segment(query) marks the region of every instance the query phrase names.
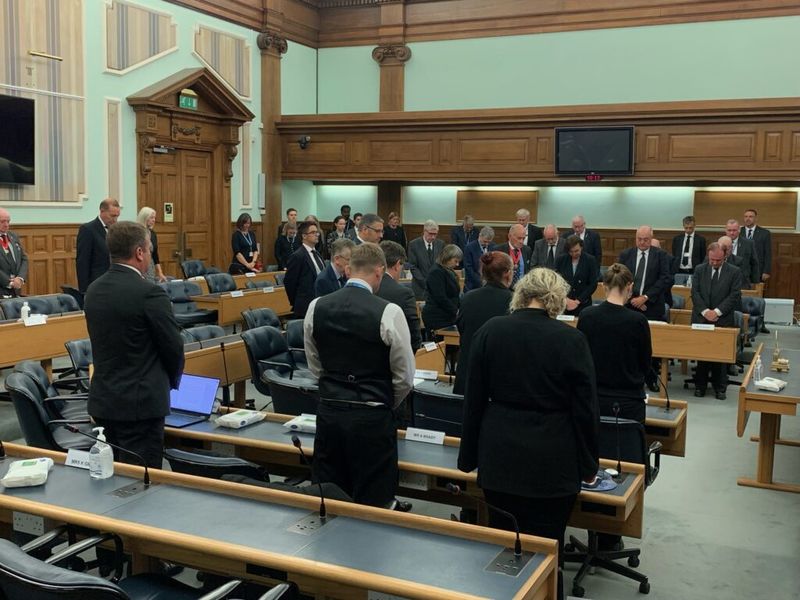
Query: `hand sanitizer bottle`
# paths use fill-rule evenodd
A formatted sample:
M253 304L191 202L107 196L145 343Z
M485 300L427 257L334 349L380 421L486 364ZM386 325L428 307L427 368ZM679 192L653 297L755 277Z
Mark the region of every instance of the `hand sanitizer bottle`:
M111 448L108 444L104 443L106 440L103 427L92 428L96 433L98 440L91 448L89 460L90 466L90 477L93 479L105 479L111 477L114 472L114 461L113 452Z
M754 374L756 382L760 381L763 377L763 367L761 357L759 353L756 361Z
M20 310L20 316L22 321L25 321L30 315L30 307L27 301L26 300Z

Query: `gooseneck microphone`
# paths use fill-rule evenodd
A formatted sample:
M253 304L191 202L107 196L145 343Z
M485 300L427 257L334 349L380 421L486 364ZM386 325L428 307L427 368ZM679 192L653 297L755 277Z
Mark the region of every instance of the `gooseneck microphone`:
M462 494L477 503L481 503L490 509L506 517L512 522L516 537L514 545L514 553L515 557L522 557L522 547L520 537L520 532L517 520L513 514L497 507L487 502L483 499L473 496L462 491L459 485L450 482L445 485L448 492L455 496L462 495Z
M225 343L221 341L220 345L220 349L223 365L225 380L225 385L223 389L223 403L225 406L229 406L232 404L230 396L230 388L225 349Z
M621 476L622 472L621 463L620 435L619 422L619 418L620 406L618 402L614 402L612 409L614 413L615 417L616 441L617 463L617 479Z
M312 468L310 462L305 454L300 440L297 435L292 435L292 444L299 450L303 463L310 469ZM319 515L320 519L324 521L327 517L327 513L322 486L321 482L317 482L320 496L320 500Z
M664 410L665 412L669 413L671 409L669 396L668 389L663 380L657 375L658 380L661 386L665 393L666 403Z
M144 469L144 474L143 481L145 488L149 487L151 483L147 464L143 457L139 454L130 450L115 444L102 440L95 436L87 433L72 425L67 424L63 427L73 433L77 433L95 441L106 444L118 450L133 456L139 460Z
M435 342L438 349L443 356L444 361L444 365L445 371L448 366L448 362L447 355L443 346L439 344L441 343ZM449 385L453 385L454 374L450 373L443 372L442 375L448 375L449 379Z

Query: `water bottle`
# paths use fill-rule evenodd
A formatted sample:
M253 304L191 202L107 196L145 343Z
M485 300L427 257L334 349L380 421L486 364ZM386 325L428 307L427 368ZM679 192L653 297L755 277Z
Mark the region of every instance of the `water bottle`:
M687 288L691 288L692 286L692 277L690 274L687 278L686 282L686 286Z
M26 300L20 310L20 316L23 321L27 319L30 315L30 307L27 301Z
M111 477L114 472L114 462L113 452L111 448L108 444L104 443L106 440L103 427L92 428L96 433L98 440L91 448L89 453L90 475L91 479L105 479Z
M763 377L763 367L761 357L762 356L758 355L755 366L755 380L756 382L760 381Z

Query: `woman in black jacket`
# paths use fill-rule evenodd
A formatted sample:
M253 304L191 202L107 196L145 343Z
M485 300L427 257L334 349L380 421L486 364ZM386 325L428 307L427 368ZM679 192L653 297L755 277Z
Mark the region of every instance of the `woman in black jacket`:
M598 467L598 420L592 357L584 334L554 318L563 311L569 287L560 275L548 268L535 268L516 283L510 315L493 318L484 325L472 340L464 408L463 431L458 462L459 469L468 473L478 467L478 482L488 502L513 514L519 523L520 531L559 540L560 555L568 518L583 481L594 482ZM489 511L489 526L510 529L512 523L494 511ZM559 576L559 599L564 584Z
M259 261L260 248L256 236L251 230L252 224L252 219L248 213L242 213L237 220L236 225L236 230L232 235L231 245L232 245L233 260L229 268L229 273L233 275L244 274L250 272L257 273L261 272L260 259Z
M509 289L513 278L513 262L508 254L496 251L481 255L480 262L482 279L486 282L483 287L471 291L462 298L456 322L460 336L460 347L453 393L463 394L466 384L468 361L472 337L491 317L508 315L512 294Z
M431 269L426 280L425 304L422 310L422 318L426 329L430 332L431 339L435 330L455 324L457 313L459 307L460 289L458 278L454 270L461 260L462 252L458 246L451 244L444 247L438 258L436 263Z
M584 244L583 240L577 235L572 235L567 238L565 245L566 253L556 258L555 269L566 281L571 286L568 293L565 314L569 315L578 316L584 308L591 306L593 294L597 288L598 272L597 262L593 256L582 252Z
M384 229L383 234L383 241L393 241L401 245L406 250L407 244L406 235L400 222L400 218L398 214L392 211L388 216L387 221L387 225Z

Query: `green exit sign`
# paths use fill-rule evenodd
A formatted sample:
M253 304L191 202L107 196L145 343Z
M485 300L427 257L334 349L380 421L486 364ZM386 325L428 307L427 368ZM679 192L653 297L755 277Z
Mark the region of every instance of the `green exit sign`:
M196 96L188 95L181 94L179 98L179 104L180 108L192 110L197 110L198 104L198 100Z

